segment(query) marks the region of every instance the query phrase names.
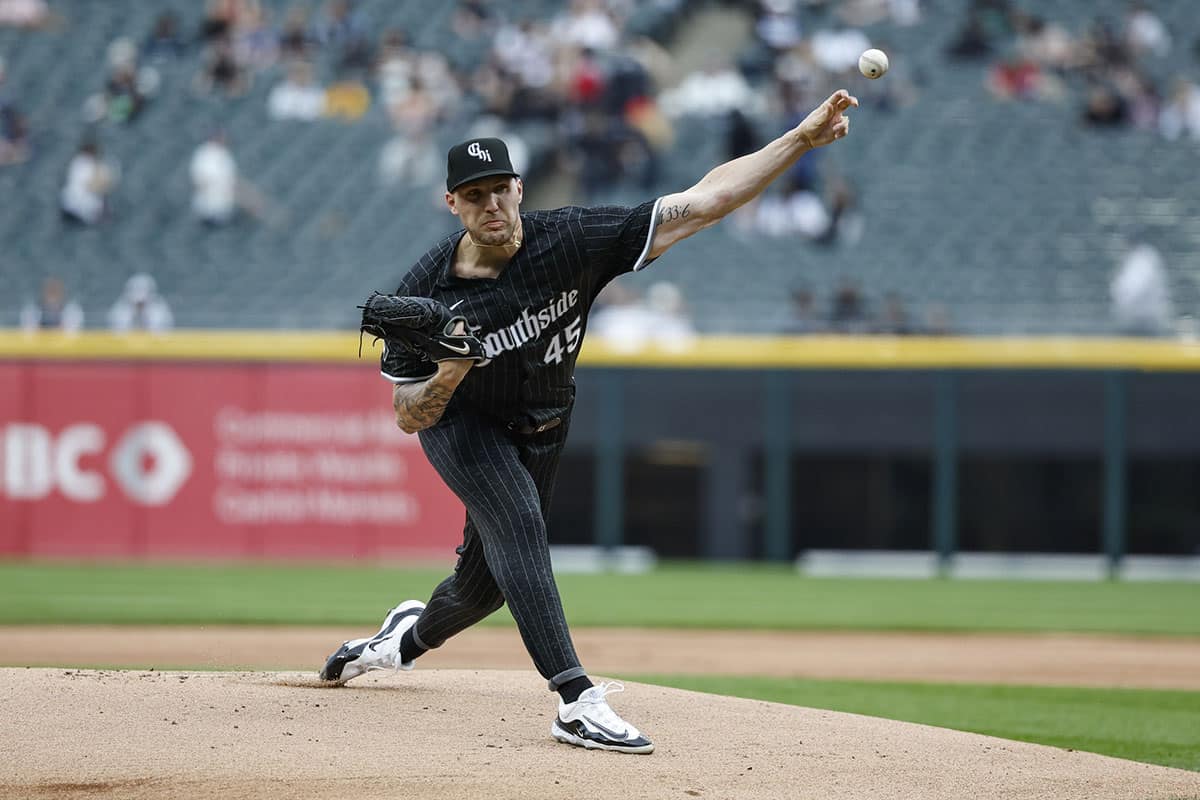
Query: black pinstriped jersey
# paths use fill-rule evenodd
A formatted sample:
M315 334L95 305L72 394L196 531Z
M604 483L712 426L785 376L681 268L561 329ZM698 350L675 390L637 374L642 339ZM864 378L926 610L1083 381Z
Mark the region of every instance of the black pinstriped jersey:
M591 306L598 292L617 275L645 267L656 223L657 200L634 207L565 208L521 214L524 241L498 278L460 278L453 273L453 261L459 241L466 231L459 231L433 246L402 279L395 294L435 298L466 318L483 345L487 360L470 370L451 400L450 408L466 406L502 419L529 418L536 424L563 413L573 398L573 373ZM424 380L437 371L433 364L407 353L383 352L381 373L394 383Z

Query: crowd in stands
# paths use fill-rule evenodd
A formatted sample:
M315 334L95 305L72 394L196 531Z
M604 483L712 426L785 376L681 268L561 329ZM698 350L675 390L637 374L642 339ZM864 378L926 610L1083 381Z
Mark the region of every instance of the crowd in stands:
M172 330L174 319L169 304L158 291L156 282L151 275L139 272L129 277L122 292L108 310L107 321L110 329L118 334L141 331L159 334ZM77 333L84 327L85 315L79 303L70 297L64 282L56 276L50 276L43 281L40 295L37 300L28 302L20 311L20 325L25 332L58 331L69 335Z
M589 318L589 337L604 340L607 346L620 352L635 352L648 346L677 351L685 350L694 343L696 333L681 290L675 284L668 281L655 281L642 293L627 283L617 282L609 284L601 294Z
M1182 71L1168 84L1156 79L1146 65L1151 59L1161 61L1175 53L1190 61L1193 42L1177 41L1150 3L1138 0L1131 1L1120 21L1098 15L1084 30L1073 31L1053 17L1053 8L1008 0L972 0L960 33L947 49L948 56L961 61L985 61L990 63L986 87L997 100L1079 104L1081 119L1091 127L1131 128L1157 132L1172 140L1185 136L1200 141L1200 87Z
M726 120L726 158L734 158L757 149L778 132L797 125L810 110L827 96L829 86L846 86L865 103L883 113L915 104L920 95L921 78L906 67L902 54L894 54L893 67L886 81L868 81L858 73L858 59L863 50L888 44L871 40L861 28L879 22L908 27L921 21L920 1L813 3L800 0L758 0L753 4L755 44L734 62L714 62L661 94L660 105L671 120L685 114L719 116ZM847 177L825 167L820 151L805 156L765 194L740 212L736 223L746 234L800 238L819 244L853 243L861 237L864 223L855 188Z
M5 91L5 61L0 57L0 166L19 164L27 160L30 154L28 126L24 117L14 101L10 100Z
M793 335L837 334L905 336L910 335L942 336L952 333L948 310L937 303L926 309L923 316L916 316L909 312L900 293L892 291L885 293L877 309L873 309L856 281L846 279L835 289L825 309L821 309L813 292L805 286L792 291L791 316L780 332Z
M444 155L433 138L438 126L452 120L473 135L498 134L508 138L518 166L529 166L530 151L513 126L532 121L548 123L562 147L556 166L569 169L578 177L585 199L624 180L648 187L654 178L655 154L670 142L670 131L655 104L657 80L652 74L665 60L662 49L647 37L630 35L625 22L638 5L624 0L572 0L552 19L513 19L498 2L462 0L452 18L453 35L442 49L415 47L401 28L378 30L351 0L326 0L314 14L297 4L277 20L260 0L208 0L202 19L188 20L164 11L143 32L133 31L114 40L108 48L102 85L85 103L81 116L88 125L133 125L161 90L179 91L185 87L163 85L162 66L171 62L195 63L196 71L187 89L199 95L239 98L262 80L272 84L263 113L266 119L303 122L332 117L354 121L378 105L396 133L379 154L380 179L389 184L437 188ZM3 93L3 71L0 67L0 165L28 158L30 134L17 105ZM42 0L0 0L0 14L31 29L41 26L33 6L49 14ZM650 4L668 12L683 0L655 0ZM104 214L72 214L90 225L105 220Z
M445 153L439 132L451 128L460 136L498 135L507 139L515 167L531 179L548 166L577 179L576 203L602 199L610 189L655 190L664 154L673 146L679 126L699 116L722 122L722 159L744 156L799 120L835 86L848 87L876 112L912 107L921 96L923 79L895 49L887 80L867 81L857 71L858 54L870 47L892 48L863 31L918 25L929 10L918 0L728 0L752 16L753 46L709 61L691 74L678 75L664 47L629 24L635 12L652 7L668 15L685 7L685 0L567 0L555 16L522 19L491 0L460 0L450 20L451 35L437 48L415 44L404 29L380 27L351 0L323 0L313 9L298 3L280 14L258 0L208 0L191 19L164 11L111 42L97 71L96 90L80 111L86 135L65 169L59 200L62 218L71 226L121 224L113 213L113 194L122 191L120 164L102 154L98 129L132 127L164 91L188 91L218 101L244 97L253 86L266 88L262 119L297 126L332 119L350 125L370 112L385 119L393 134L376 153L379 181L399 189L422 191L440 203ZM944 48L948 59L987 66L986 91L1003 101L1078 104L1081 118L1090 126L1129 126L1200 141L1200 86L1182 76L1168 87L1153 79L1145 63L1188 50L1145 2L1131 2L1121 20L1097 19L1083 31L1054 20L1053 6L1015 0L964 0L962 29ZM869 222L860 204L858 187L816 151L799 160L767 193L738 212L731 223L742 235L795 238L830 247L855 244ZM197 138L188 169L196 224L219 228L240 219L269 220L280 211L239 168L235 142L212 121L186 133ZM915 321L897 295L886 295L872 314L857 286L839 288L823 313L808 290L795 291L793 332L940 333L950 328L945 312L934 308ZM38 143L0 59L0 168L29 160ZM36 31L70 24L43 0L0 0L0 24ZM660 288L653 312L678 315L680 303ZM530 124L551 132L551 146L530 144L522 134ZM168 85L169 63L189 68L186 86ZM648 308L643 301L616 300L613 309Z

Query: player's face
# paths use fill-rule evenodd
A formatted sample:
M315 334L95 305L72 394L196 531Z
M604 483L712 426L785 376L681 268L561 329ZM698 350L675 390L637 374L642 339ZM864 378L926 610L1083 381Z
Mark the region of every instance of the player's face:
M491 246L507 244L513 237L518 223L519 206L523 196L523 183L519 178L502 176L482 179L460 186L452 193L446 193L446 201L452 213L460 217L465 227L477 243Z

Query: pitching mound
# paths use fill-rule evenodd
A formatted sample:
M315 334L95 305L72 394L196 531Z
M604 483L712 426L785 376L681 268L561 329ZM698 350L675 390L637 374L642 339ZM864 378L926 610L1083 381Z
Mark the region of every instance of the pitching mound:
M1200 798L1200 775L1099 756L866 717L633 684L612 699L615 708L649 734L659 749L650 757L588 752L554 742L548 733L555 702L536 673L520 671L421 670L395 675L376 672L344 688L324 688L302 673L186 673L0 669L0 738L5 744L0 766L0 796L30 798L222 798L514 798L847 798L1088 798Z

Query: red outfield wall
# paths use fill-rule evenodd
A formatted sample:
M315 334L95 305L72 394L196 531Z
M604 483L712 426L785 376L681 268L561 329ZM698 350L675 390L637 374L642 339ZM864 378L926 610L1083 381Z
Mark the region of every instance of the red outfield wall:
M403 434L393 423L388 386L374 370L357 365L103 362L0 363L0 556L286 558L450 558L461 537L464 510L427 463L416 437Z

